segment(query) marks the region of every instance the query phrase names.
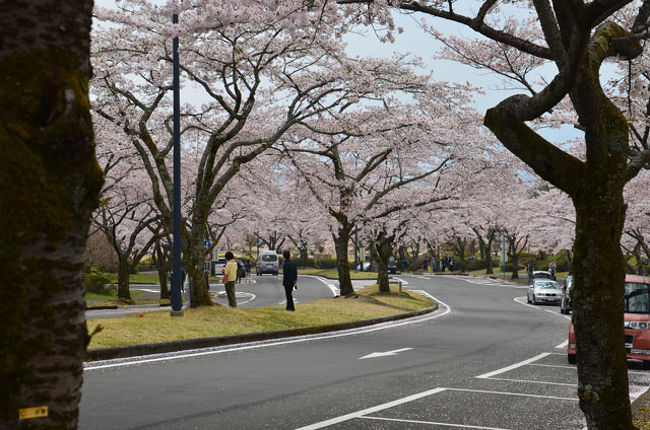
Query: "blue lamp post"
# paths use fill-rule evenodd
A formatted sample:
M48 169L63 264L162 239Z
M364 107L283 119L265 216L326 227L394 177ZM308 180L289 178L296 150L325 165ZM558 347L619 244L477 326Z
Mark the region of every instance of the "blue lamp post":
M178 47L179 49L179 37L175 36L173 40L173 247L172 251L173 263L173 268L172 283L170 293L171 309L170 316L183 316L181 288L182 280L181 249L181 213L180 206L181 198L180 183L181 179L180 164L180 105L179 60ZM173 14L172 23L177 25L178 21L178 14Z

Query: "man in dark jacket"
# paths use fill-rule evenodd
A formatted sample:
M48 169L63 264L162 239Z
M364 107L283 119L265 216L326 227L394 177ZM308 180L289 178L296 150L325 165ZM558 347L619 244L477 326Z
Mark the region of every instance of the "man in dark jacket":
M288 250L285 250L283 253L284 258L283 269L283 278L282 283L285 291L286 299L286 310L291 311L295 311L295 309L292 294L293 289L297 287L297 268L294 262L290 260L290 254Z

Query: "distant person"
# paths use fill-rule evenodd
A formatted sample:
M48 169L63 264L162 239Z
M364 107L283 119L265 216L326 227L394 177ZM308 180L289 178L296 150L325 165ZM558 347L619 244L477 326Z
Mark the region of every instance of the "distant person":
M233 252L229 251L224 255L227 261L224 270L224 275L223 280L225 287L227 295L228 301L229 306L233 307L237 307L235 292L235 283L237 279L238 275L238 265L234 258Z
M252 265L250 258L245 261L246 279L249 280L250 280L251 277Z
M287 249L283 253L284 260L283 267L283 275L282 284L284 288L286 297L286 311L295 311L294 301L292 295L294 287L297 290L297 268L294 262L290 260L290 253Z
M427 272L428 270L428 261L429 260L425 259L423 261L423 272Z
M454 271L454 260L452 256L449 260L449 271L452 272Z
M534 265L532 261L527 264L527 265L528 285L532 284L533 277Z
M554 260L552 260L549 265L549 271L554 279L557 279L555 278L556 268L557 268L556 264Z

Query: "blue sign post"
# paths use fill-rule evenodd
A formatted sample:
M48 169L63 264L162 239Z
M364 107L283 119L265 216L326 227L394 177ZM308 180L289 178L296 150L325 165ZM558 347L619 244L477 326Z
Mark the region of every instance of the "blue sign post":
M211 244L209 240L205 240L204 243L204 250L208 250L209 249Z

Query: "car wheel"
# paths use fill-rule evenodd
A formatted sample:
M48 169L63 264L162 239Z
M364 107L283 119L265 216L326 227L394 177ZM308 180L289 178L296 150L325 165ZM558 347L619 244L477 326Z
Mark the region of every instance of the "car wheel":
M573 365L577 364L577 355L575 354L569 354L567 355L568 361L568 363Z
M531 300L528 294L527 295L527 303L530 304L531 302Z
M532 303L533 305L537 305L537 303L534 294L532 298Z

